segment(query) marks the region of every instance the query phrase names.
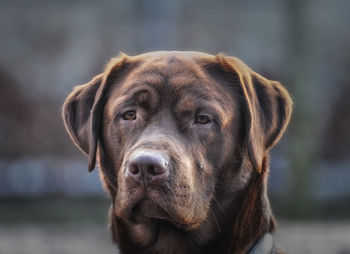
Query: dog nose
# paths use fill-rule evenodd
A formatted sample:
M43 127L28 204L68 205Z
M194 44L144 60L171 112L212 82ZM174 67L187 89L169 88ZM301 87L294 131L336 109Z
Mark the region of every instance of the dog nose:
M169 172L168 165L168 161L166 157L162 152L158 151L141 151L137 152L131 157L127 171L127 177L130 177L133 181L140 182L144 181L145 185L151 182L155 182L157 180L163 180L168 176Z

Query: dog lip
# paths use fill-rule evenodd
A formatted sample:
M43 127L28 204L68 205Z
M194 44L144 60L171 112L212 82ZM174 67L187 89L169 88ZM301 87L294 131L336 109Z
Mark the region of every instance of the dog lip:
M134 224L144 223L152 221L152 222L163 223L165 222L170 224L177 228L182 229L188 231L196 230L203 222L203 220L199 220L188 222L183 221L177 214L172 213L173 210L168 205L161 202L159 203L149 198L144 198L134 205L131 210L130 219Z
M164 219L169 218L169 214L156 202L149 198L144 198L135 204L132 209L132 216L139 216L147 218L160 219Z

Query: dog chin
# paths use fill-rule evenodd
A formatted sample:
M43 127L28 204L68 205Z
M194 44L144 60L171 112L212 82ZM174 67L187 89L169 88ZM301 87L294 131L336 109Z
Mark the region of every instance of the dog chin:
M158 204L150 199L146 199L139 202L131 209L131 213L129 221L135 224L152 224L158 226L174 227L181 230L190 231L197 229L201 224L200 222L186 222L180 219L180 216L174 214L170 214Z

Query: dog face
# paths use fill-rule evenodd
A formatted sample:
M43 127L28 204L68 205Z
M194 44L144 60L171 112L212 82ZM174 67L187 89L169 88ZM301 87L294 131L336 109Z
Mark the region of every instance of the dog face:
M204 229L209 235L214 236L218 233L216 228L225 223L224 212L219 214L218 209L228 210L237 196L248 184L253 172L262 174L263 169L263 161L269 150L279 139L289 120L291 103L287 93L277 82L268 81L252 71L239 60L221 55L216 56L195 52L154 52L132 57L122 55L112 61L104 72L85 85L78 87L66 100L63 110L63 115L67 129L76 145L89 156L89 170L93 169L97 155L106 189L111 193L113 206L112 214L129 225L149 225L145 228L157 228L163 223L167 223L178 229L188 232ZM135 236L143 246L154 240L156 234L151 230L152 237ZM144 235L144 228L134 230L135 234ZM217 202L217 208L212 204Z
M115 198L115 211L117 216L124 219L141 220L147 218L163 219L187 230L196 228L206 219L216 183L217 175L221 169L232 158L225 152L232 150L234 132L238 131L232 126L239 126L239 119L233 120L234 116L238 118L232 109L237 108L233 96L229 94L225 88L207 74L195 68L193 63L185 58L161 55L149 58L136 69L130 73L125 81L113 87L105 107L101 142L104 146L107 156L111 161L116 172L118 189Z

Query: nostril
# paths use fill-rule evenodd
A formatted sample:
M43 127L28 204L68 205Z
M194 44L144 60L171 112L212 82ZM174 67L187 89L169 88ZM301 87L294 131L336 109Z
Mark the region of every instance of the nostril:
M131 164L129 167L129 172L134 175L137 175L139 173L139 169L137 165L135 164Z
M154 175L159 175L165 173L165 171L166 171L164 167L160 166L152 165L150 165L148 171L149 174Z

